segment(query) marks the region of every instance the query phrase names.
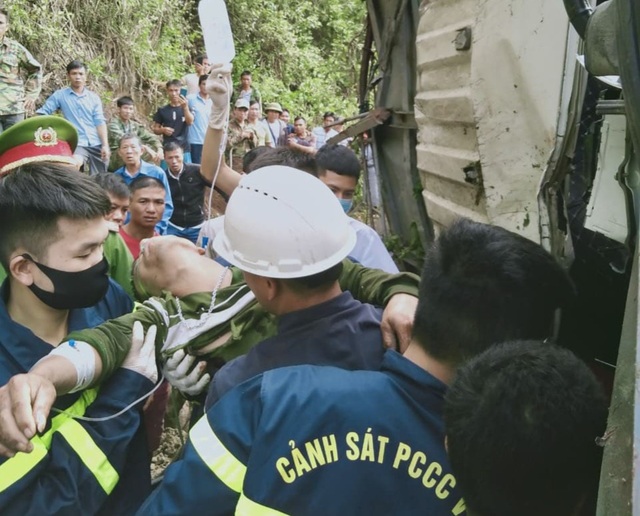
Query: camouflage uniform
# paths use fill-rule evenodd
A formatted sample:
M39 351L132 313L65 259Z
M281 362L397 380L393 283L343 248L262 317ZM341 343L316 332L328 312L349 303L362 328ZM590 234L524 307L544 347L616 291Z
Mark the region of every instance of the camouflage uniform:
M36 101L40 93L42 85L42 67L25 47L10 38L4 37L0 45L0 117L7 117L13 115L23 115L25 111L24 101L28 99ZM23 119L23 116L18 118Z
M257 135L247 124L241 125L233 118L229 123L226 151L228 162L232 164L232 169L239 171L243 170L242 163L242 159L248 151L256 147ZM242 132L247 130L250 131L254 134L254 139L247 139L242 136Z
M135 134L140 140L141 144L150 147L156 152L161 149L161 143L158 137L154 134L142 124L132 120L125 122L118 116L114 116L107 125L108 137L109 144L111 151L111 156L109 164L109 171L114 171L124 165L122 160L118 153L120 139L126 134ZM151 162L151 157L145 152L142 157L143 160Z

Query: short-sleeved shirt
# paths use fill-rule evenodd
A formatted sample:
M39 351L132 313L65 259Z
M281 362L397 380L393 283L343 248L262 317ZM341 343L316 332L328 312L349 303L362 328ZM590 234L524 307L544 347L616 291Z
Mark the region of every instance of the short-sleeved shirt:
M174 141L182 147L185 152L189 152L189 126L186 122L183 106L174 106L167 104L157 110L153 117L153 121L164 127L170 127L175 130L171 136L163 135L163 145Z
M42 85L42 68L40 64L25 47L14 40L4 37L0 43L0 116L24 113L24 99L36 100L40 93Z
M192 95L188 95L187 99L189 103L190 110L194 116L194 121L189 129L188 138L189 144L203 145L212 104L212 99L210 98L204 99L199 93Z
M101 141L96 128L106 123L102 103L98 95L86 88L80 93L76 93L70 86L56 91L47 99L45 103L36 113L44 115L51 115L60 110L63 116L75 126L79 135L78 146L85 147L101 146Z

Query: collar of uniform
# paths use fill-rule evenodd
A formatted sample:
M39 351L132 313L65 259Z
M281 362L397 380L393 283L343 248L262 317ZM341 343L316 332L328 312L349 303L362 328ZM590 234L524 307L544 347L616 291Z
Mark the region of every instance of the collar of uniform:
M310 307L285 314L278 318L278 333L284 332L290 328L303 326L309 323L313 323L319 319L323 318L330 315L336 314L345 309L355 301L350 292L345 291L338 296L322 303Z
M442 403L448 386L425 370L403 356L395 350L387 350L384 355L381 370L403 378L403 385L406 385L410 395L417 400L425 400L425 403L433 404L433 392L440 394L437 396Z

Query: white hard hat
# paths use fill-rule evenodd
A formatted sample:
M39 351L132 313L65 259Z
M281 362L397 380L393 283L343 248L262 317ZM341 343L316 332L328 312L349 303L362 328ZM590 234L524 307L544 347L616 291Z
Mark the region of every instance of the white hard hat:
M287 166L268 166L256 170L242 179L230 198L226 211L223 230L217 234L213 244L215 250L221 257L244 271L261 276L276 278L296 278L310 276L329 269L345 258L355 245L356 235L337 198L320 180L305 172Z

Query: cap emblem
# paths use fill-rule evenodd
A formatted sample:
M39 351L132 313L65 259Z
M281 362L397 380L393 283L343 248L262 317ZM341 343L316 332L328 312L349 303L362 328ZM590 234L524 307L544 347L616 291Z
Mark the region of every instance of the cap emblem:
M34 134L35 140L35 145L40 147L53 146L58 143L58 139L56 131L52 127L44 128L40 126Z

